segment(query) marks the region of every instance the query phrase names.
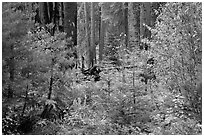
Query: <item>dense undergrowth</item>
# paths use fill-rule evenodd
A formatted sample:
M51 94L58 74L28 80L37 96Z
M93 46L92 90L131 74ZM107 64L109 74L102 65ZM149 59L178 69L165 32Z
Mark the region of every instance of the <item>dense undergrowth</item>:
M108 84L107 77L113 73L109 73L107 74L102 74L102 80L95 83L94 81L83 81L76 83L69 87L67 87L67 95L69 96L69 101L73 103L69 107L66 102L60 102L66 105L64 112L60 120L57 106L61 103L56 101L55 107L49 115L54 115L48 120L40 118L39 115L42 110L37 106L34 111L30 110L29 111L26 118L25 124L19 123L20 117L18 112L13 112L15 108L10 108L10 112L7 110L7 115L3 120L3 132L6 134L14 134L20 131L29 134L57 134L61 135L74 134L76 135L81 134L105 134L109 135L111 134L115 135L122 134L162 134L160 135L169 134L201 134L201 115L192 110L187 110L191 107L186 105L189 103L185 97L181 95L178 91L171 91L159 83L155 82L151 82L151 88L149 85L147 91L145 91L144 84L137 80L134 87L131 83L124 83L120 80L114 78L110 80L110 87ZM19 129L20 130L15 132L15 129ZM72 100L70 97L72 93ZM26 122L34 122L32 123L27 123ZM30 117L29 121L27 117Z
M137 49L136 43L132 43L133 49L128 52L120 51L117 57L119 63L112 63L108 60L98 64L101 70L100 75L100 80L95 81L94 76L87 76L83 74L80 68L76 69L73 66L74 59L73 54L73 49L66 48L69 41L65 39L65 33L57 33L52 37L42 28L35 27L36 32L29 32L23 39L20 47L18 56L16 55L17 64L15 70L16 77L13 81L13 88L15 91L13 98L6 98L9 82L9 71L5 62L3 62L2 111L2 128L3 134L47 135L145 135L149 134L156 135L196 135L202 133L202 68L202 56L201 19L201 5L197 3L168 3L162 8L163 12L158 18L155 28L150 28L153 35L151 41L142 40L151 47L149 51L142 51ZM152 72L150 76L144 72L148 66L145 59L154 57L155 61L150 67ZM109 43L115 46L123 47L123 40L113 43ZM50 99L47 98L49 91L53 91ZM9 29L6 23L10 22L10 17L5 24L4 28ZM13 20L15 21L17 17L22 15L18 13ZM7 41L5 35L4 42ZM50 85L52 79L52 87Z

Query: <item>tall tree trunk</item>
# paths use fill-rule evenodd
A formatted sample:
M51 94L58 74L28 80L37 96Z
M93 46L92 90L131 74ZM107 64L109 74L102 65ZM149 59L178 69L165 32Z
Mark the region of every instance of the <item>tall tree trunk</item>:
M150 38L151 36L151 32L147 29L148 28L144 26L144 24L150 26L151 26L151 3L149 2L143 2L141 5L140 12L141 10L140 15L140 34L142 38Z
M86 41L88 52L88 65L92 64L91 63L91 55L90 50L91 52L90 48L91 49L90 41L89 26L89 18L88 14L89 16L88 11L88 4L86 1L84 4L85 19L85 23L86 37Z
M129 28L128 15L128 2L125 2L124 5L124 15L125 27L124 25L125 31L125 35L126 33L125 39L125 44L127 49L129 46Z
M59 30L63 32L64 32L64 3L62 2L60 2L60 8L61 6L60 15L61 19L60 17L59 21L60 19L59 24Z
M39 8L38 8L35 10L36 14L34 18L36 24L37 23L41 23L40 13L40 9L41 5L39 3Z
M101 21L100 26L101 24L100 29L100 37L99 41L100 39L99 46L99 61L102 61L103 60L103 56L104 42L106 28L106 24L103 18L104 10L104 5L101 5Z
M73 43L73 45L77 45L77 3L75 2L65 2L64 5L64 30L67 34L67 38L71 38Z
M100 31L100 35L99 42L100 40L99 45L99 62L101 62L103 58L103 53L104 43L105 29L105 21L103 19L104 9L104 5L101 5L101 16Z
M91 2L91 52L90 50L91 56L92 54L90 61L91 59L91 66L95 65L93 64L96 63L95 56L96 58L96 53L95 38L95 23L94 8L94 2Z
M103 5L99 6L99 11L98 24L99 28L98 26L98 43L100 43L100 39L101 27L101 23L102 15L102 11L101 10L102 6Z
M141 2L140 9L140 40L145 38L150 39L151 35L150 29L149 31L145 25L151 26L151 3L149 2L143 2L142 4ZM148 50L148 48L147 44L143 43L140 43L140 49L143 49Z
M48 12L49 22L48 23L54 22L53 21L53 14L54 16L53 7L53 3L51 2L46 3L48 4Z
M141 2L140 11L140 33L141 39L148 38L146 39L150 39L151 35L150 29L149 31L145 25L151 26L151 3L149 2L143 2L142 4ZM141 49L143 49L148 50L149 48L149 46L145 43L141 43L140 47L141 46L140 50ZM148 69L146 65L145 68L144 73L147 73L148 71ZM147 82L145 86L145 91L147 91Z
M134 16L134 23L135 21L134 26L135 32L135 36L137 43L138 46L140 43L140 3L138 2L133 2L132 5L132 12Z
M59 4L60 3L56 2L54 4L54 23L58 25L56 26L59 26L59 16L60 18L59 11Z
M60 3L56 2L54 4L54 15L52 16L54 16L52 20L53 24L55 25L53 29L56 30L60 31L59 30L59 4Z
M41 2L39 3L40 5L40 16L41 22L44 26L45 25L49 23L48 11L47 2Z

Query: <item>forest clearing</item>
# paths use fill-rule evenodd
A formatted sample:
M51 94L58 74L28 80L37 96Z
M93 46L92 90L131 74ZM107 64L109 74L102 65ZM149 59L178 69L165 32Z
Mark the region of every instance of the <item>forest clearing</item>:
M2 2L2 135L9 135L202 135L202 2L197 2Z

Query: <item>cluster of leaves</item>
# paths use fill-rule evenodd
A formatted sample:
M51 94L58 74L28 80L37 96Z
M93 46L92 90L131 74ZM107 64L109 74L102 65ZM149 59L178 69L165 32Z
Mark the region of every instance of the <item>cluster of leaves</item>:
M201 26L202 28L201 21L202 23L201 14L201 3L168 3L163 9L163 13L159 16L157 25L155 30L155 36L152 42L153 51L157 57L158 62L156 71L162 78L166 77L166 79L162 82L166 82L168 86L169 85L171 89L176 89L177 91L179 87L182 87L181 92L185 92L191 96L194 100L197 97L193 97L198 95L196 90L202 82L201 75L201 62L202 44Z
M170 109L171 113L167 115L165 111L166 119L164 122L169 121L167 120L173 121L169 127L164 130L163 134L197 134L201 131L199 126L202 122L201 115L202 102L201 97L202 80L200 76L202 72L201 69L202 38L201 33L202 22L201 15L202 8L201 7L201 3L168 3L163 7L161 15L159 15L155 29L151 30L153 34L153 39L150 43L152 51L152 54L156 57L157 63L154 70L157 74L157 78L159 78L161 83L165 83L166 87L164 89L168 95L168 99L163 107Z

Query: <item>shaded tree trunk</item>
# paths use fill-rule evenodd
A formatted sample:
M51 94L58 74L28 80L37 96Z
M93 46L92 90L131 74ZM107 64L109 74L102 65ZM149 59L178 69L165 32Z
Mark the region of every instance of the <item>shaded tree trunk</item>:
M129 46L129 26L128 22L129 24L128 19L128 2L125 2L124 5L124 15L125 27L124 25L125 31L125 35L126 33L125 39L125 43L127 49Z
M135 36L137 41L137 45L141 44L140 43L140 3L138 2L133 2L132 5L132 11L134 15L135 25L134 23L135 32Z
M105 5L101 5L101 17L100 30L99 45L99 62L101 62L103 58L103 53L104 43L105 29L105 21L103 19L104 7L103 6Z
M151 38L151 34L150 29L149 31L145 25L151 26L151 3L149 2L143 2L142 4L141 2L140 11L140 33L141 39L148 38L146 39L150 39ZM150 48L149 47L146 43L141 43L140 48L141 49L145 49L146 51ZM151 68L148 69L146 65L144 72L145 74L149 71L147 70L151 70ZM146 80L145 85L146 83L145 87L145 91L147 91L147 84L148 84Z
M53 86L53 73L54 69L53 71L54 63L55 61L54 60L56 59L52 58L51 63L50 77L50 80L49 84L50 82L49 88L48 99L51 99L52 90Z
M64 32L64 3L62 2L60 2L60 7L61 7L60 11L59 15L60 13L59 26L59 30L63 32Z
M151 3L149 2L143 2L142 4L141 2L140 9L140 40L145 38L150 39L151 35L150 29L149 31L145 25L151 26ZM143 49L148 50L148 45L145 43L140 43L140 47L141 51Z
M149 2L143 2L140 7L140 34L142 38L150 38L151 36L151 32L147 29L148 28L144 26L144 24L150 26L151 26L151 3Z
M38 8L35 10L36 14L34 18L36 24L37 23L41 23L40 12L40 7L41 5L39 3L39 8Z
M59 12L57 3L49 2L43 2L39 3L39 9L40 19L40 23L50 32L51 36L55 36L54 35L56 28L58 28L59 25L58 25ZM53 23L53 26L49 27L46 26L46 24L51 24L49 23Z
M96 53L95 38L95 22L94 7L94 2L91 2L91 52L90 50L91 56L90 55L91 59L90 57L91 62L90 66L92 66L96 63L95 56L96 58Z
M56 2L54 4L54 16L52 20L53 24L54 22L54 26L53 30L58 30L59 32L59 17L60 19L59 14L59 4L60 3Z
M71 38L73 43L73 45L77 45L77 3L75 2L65 2L64 5L64 30L67 34L67 38Z
M48 15L49 19L48 23L54 22L53 21L53 14L54 16L53 3L51 2L46 3L48 4Z
M88 14L89 16L88 11L88 4L86 1L84 4L85 19L85 25L86 37L86 41L88 52L88 60L89 62L88 63L90 66L91 62L91 55L90 50L91 52L90 48L91 49L90 41L89 26L89 18Z
M67 38L71 38L72 43L70 43L69 47L74 48L74 46L77 46L77 2L65 2L64 5L64 32L68 33L67 34L66 36ZM74 57L76 61L77 59L77 51L76 49L72 49L74 50ZM77 66L78 65L74 66L77 67Z
M41 2L39 3L40 7L40 16L41 22L44 26L49 23L48 11L47 2Z

